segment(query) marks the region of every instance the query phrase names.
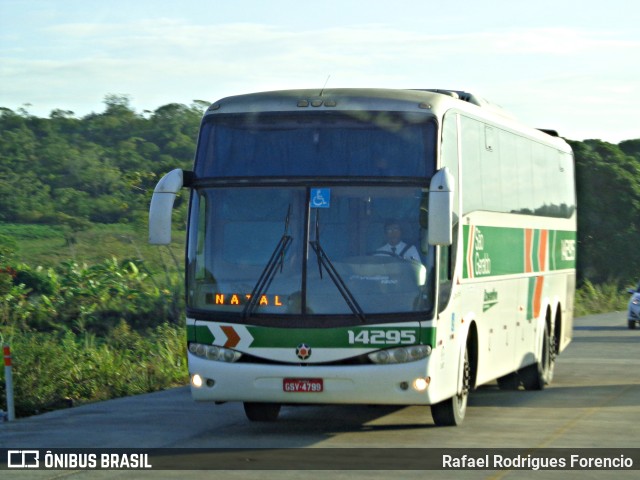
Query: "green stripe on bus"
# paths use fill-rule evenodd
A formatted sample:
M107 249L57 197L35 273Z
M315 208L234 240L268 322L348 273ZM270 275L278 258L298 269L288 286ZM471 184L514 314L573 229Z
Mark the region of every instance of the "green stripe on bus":
M526 319L534 319L533 309L536 281L536 277L530 277L528 280L527 304L527 314Z
M463 278L475 278L541 272L547 269L556 270L575 268L575 247L576 231L547 231L547 242L542 241L544 231L539 229L524 229L520 228L479 226L463 225L464 257ZM530 235L530 244L527 249L526 235ZM527 272L527 265L530 265L531 271ZM545 264L541 266L541 260L545 260ZM546 250L541 251L541 247Z
M253 348L294 348L302 343L306 343L315 348L348 348L391 347L415 344L435 345L436 331L434 327L381 326L357 326L334 328L281 328L250 326L244 326L253 339L248 347ZM206 322L200 320L197 326L187 325L187 340L205 344L213 344L216 340Z

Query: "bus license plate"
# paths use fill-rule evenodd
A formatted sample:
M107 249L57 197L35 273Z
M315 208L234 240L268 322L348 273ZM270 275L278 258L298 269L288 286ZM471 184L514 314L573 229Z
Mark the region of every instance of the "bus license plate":
M283 381L283 391L288 392L294 392L317 393L323 391L323 378L309 378L305 379L299 378L285 378Z

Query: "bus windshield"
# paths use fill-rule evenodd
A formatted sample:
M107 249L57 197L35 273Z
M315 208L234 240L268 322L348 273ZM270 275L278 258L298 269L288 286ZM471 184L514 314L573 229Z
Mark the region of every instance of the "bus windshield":
M419 248L426 234L420 227L420 212L426 210L426 192L420 187L387 186L281 187L223 187L198 189L192 200L188 254L188 304L191 309L229 315L238 321L257 316L297 317L342 316L362 323L371 315L430 311L433 302L428 273L433 260L431 250Z
M199 142L195 172L199 178L260 177L401 177L424 178L432 175L435 155L436 127L432 117L425 114L382 112L332 112L320 115L300 114L264 114L218 115L204 123Z

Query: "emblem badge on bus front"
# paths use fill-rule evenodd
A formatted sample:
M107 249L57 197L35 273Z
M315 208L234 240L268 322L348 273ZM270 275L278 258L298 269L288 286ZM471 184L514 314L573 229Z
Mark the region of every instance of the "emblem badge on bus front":
M301 360L307 360L311 355L312 351L310 347L306 344L302 343L296 347L296 353L297 357Z

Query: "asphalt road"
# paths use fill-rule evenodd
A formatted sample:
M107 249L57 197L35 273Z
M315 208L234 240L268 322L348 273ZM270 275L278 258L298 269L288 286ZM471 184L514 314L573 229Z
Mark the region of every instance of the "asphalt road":
M336 471L330 473L331 478L477 478L640 478L640 472L600 471L528 471L516 470L447 472L406 470L394 473L382 471L358 472L339 470L345 448L357 448L372 454L370 449L403 448L489 449L522 448L531 451L548 448L597 448L620 449L640 446L640 330L628 330L624 312L575 319L574 341L558 359L553 384L543 391L499 391L495 385L485 386L472 393L463 426L450 428L434 427L428 407L326 406L284 407L276 423L252 423L246 420L241 404L200 404L192 401L187 387L82 406L0 424L0 449L113 448L322 448L336 448ZM289 470L264 472L235 470L223 472L189 471L189 478L299 478L299 473ZM133 478L130 471L70 471L74 478ZM2 478L9 473L19 478L60 478L61 470L24 472L0 471ZM175 478L175 471L136 472L135 478ZM304 478L327 478L327 472L306 471Z

